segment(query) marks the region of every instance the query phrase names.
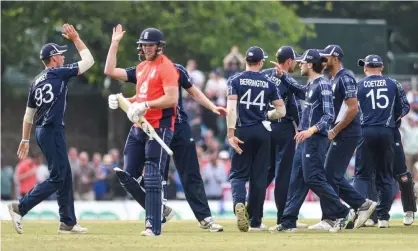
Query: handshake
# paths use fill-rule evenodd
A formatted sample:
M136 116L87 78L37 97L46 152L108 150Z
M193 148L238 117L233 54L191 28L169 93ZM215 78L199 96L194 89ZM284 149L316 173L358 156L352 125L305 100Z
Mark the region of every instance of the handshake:
M130 104L126 112L129 120L134 123L138 123L140 120L144 115L146 110L149 108L147 102L143 102L139 103L135 102L131 104ZM112 94L108 96L108 102L110 110L111 109L118 109L119 107L119 102L117 96L118 95Z

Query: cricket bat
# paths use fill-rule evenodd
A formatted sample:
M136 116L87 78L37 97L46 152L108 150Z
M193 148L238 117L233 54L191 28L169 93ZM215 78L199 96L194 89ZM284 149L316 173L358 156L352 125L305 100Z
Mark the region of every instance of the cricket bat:
M150 140L151 140L155 139L170 156L172 156L173 152L166 144L158 135L148 121L143 117L141 117L139 121L136 122L137 126L138 124L142 130L149 136ZM116 95L116 96L119 103L119 107L126 113L128 109L131 104L128 99L127 99L120 93ZM144 130L144 128L148 128L148 130ZM144 125L146 126L141 126Z

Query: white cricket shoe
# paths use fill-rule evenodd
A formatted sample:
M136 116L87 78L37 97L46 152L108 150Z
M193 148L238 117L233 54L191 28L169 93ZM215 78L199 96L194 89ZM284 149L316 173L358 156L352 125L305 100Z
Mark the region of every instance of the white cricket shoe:
M237 225L238 229L242 232L248 232L249 228L249 224L247 216L246 209L245 205L242 203L237 203L235 206L235 212L237 221Z
M164 216L166 220L165 222L167 222L173 218L176 214L176 212L170 207L166 205L165 204L163 211L163 216Z
M58 230L58 233L65 234L84 234L88 233L88 229L80 226L81 225L77 224L73 226L69 226L62 222L60 222Z
M364 224L364 227L373 227L377 224L371 219L368 219Z
M378 220L378 227L381 228L389 228L389 221L385 220Z
M152 230L153 229L147 228L146 230L142 231L140 235L142 236L149 237L156 237L158 236L154 234Z
M253 232L268 231L269 230L267 226L262 223L259 227L249 227L249 231L248 229L249 232Z
M20 214L18 207L18 203L12 203L8 205L8 209L11 217L13 226L18 234L22 234L23 233L23 229L21 221L22 221L22 217Z
M296 224L296 228L303 228L301 229L305 228L308 228L308 224L302 223L297 222Z
M320 222L314 225L308 227L309 230L321 230L328 231L332 228L335 223L333 221L329 220L321 220Z
M404 225L408 226L412 224L413 224L414 220L414 212L410 211L406 211L408 212L405 212L403 219L403 221Z
M218 224L216 224L215 219L212 217L206 217L205 219L201 221L199 225L201 229L209 229L210 232L222 232L223 230L223 226Z
M329 232L335 233L340 231L345 228L346 218L340 218L336 220L333 227L329 229Z
M273 227L270 227L269 230L270 233L283 232L296 232L297 230L297 228L286 228L284 227L280 224Z
M366 199L366 202L357 210L358 217L355 223L355 228L359 228L363 226L367 220L368 220L375 210L377 206L377 203L373 201Z

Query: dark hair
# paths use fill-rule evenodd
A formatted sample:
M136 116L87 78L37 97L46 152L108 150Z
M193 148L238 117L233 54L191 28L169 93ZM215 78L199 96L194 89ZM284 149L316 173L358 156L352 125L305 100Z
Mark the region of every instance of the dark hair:
M43 59L42 60L46 66L47 65L51 62L51 57Z
M277 60L279 64L283 64L290 58L284 59L280 59L282 58L277 57Z
M322 73L322 72L324 69L326 64L325 63L327 62L327 58L323 57L321 57L321 62L316 62L311 64L313 65L312 67L313 71L317 73Z
M260 61L246 61L249 66L253 66L257 65Z

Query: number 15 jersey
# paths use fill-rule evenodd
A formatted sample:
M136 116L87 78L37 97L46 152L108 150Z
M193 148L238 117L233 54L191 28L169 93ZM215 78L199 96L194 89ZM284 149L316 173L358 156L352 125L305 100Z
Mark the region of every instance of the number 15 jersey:
M34 123L38 126L64 126L64 114L66 109L67 93L68 87L67 85L70 78L78 75L79 67L77 62L59 67L45 69L35 78L31 84L27 103L27 107L36 109Z
M260 123L265 120L267 120L267 113L269 109L269 103L281 99L279 91L274 82L271 81L260 72L244 71L246 72L239 73L231 77L228 81L228 95L238 95L237 104L237 127L246 127Z
M400 115L398 111L401 105L399 97L398 88L395 80L379 75L371 75L359 81L358 86L358 91L357 96L361 113L360 117L362 126L383 126L393 128L395 128L395 122Z

